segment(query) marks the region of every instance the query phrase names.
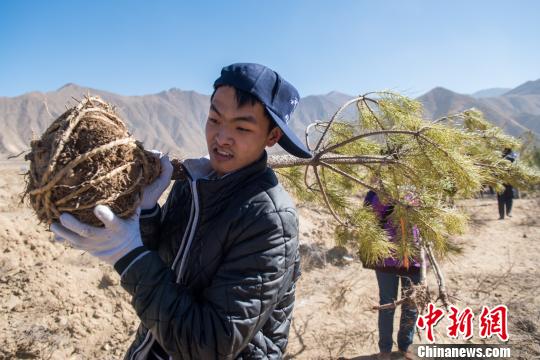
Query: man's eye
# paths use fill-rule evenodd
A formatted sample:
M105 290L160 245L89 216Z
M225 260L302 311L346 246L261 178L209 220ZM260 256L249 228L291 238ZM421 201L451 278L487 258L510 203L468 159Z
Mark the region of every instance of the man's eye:
M209 122L214 123L218 123L218 120L214 118L210 118L209 116L208 120Z
M239 131L244 132L251 132L251 130L246 128L242 128L241 127L237 128Z

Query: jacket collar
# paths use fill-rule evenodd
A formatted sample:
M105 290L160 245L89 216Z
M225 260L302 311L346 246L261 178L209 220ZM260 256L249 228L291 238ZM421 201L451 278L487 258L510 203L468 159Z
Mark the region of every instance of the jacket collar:
M246 178L247 178L254 174L262 172L267 168L267 159L268 157L265 149L259 159L253 163L233 172L224 175L220 177L216 176L214 170L212 169L208 155L204 157L196 159L186 159L183 163L183 165L186 170L187 175L190 180L200 180L206 182L233 183L239 182Z
M213 170L210 164L209 155L205 155L207 156L196 159L187 159L183 161L183 165L189 178L192 180L196 180L208 177L212 174Z

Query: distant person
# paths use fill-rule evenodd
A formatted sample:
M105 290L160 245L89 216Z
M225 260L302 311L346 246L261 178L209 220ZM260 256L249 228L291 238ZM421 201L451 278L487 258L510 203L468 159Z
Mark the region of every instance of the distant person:
M59 223L52 224L51 230L77 247L114 266L120 276L122 286L131 296L133 306L141 322L125 360L185 359L282 359L285 355L295 299L295 284L299 276L298 218L294 203L279 182L273 170L267 166L267 148L277 143L294 157L311 158L310 152L294 134L288 124L299 99L297 90L273 70L258 64L240 63L224 67L219 78L215 81L205 130L208 156L198 159L188 159L182 162L188 177L176 181L163 207L157 201L170 183L172 167L167 156L161 156L162 174L158 180L144 189L139 213L127 220L120 219L107 206L97 205L94 212L106 227L97 228L81 223L69 214L61 214Z
M414 258L409 264L393 257L388 257L373 266L365 266L375 270L379 291L379 301L380 305L392 303L397 300L398 288L401 279L401 297L412 284L419 284L421 280L421 263ZM406 359L414 359L413 355L408 350L413 341L418 311L415 306L406 302L401 305L401 315L397 341L398 349ZM380 353L378 355L378 359L391 359L393 341L392 337L395 308L391 309L378 310L378 321L379 339L378 344ZM391 241L396 241L397 229L390 217L393 211L393 206L382 203L376 193L370 190L365 197L364 205L371 206L378 218L380 226L385 229ZM419 239L418 229L413 227L413 236L415 240Z
M499 220L504 220L505 216L512 217L511 212L513 203L514 191L513 187L509 184L503 184L504 188L503 192L497 193L497 197L499 214ZM511 148L505 148L503 152L503 158L511 162L514 162L516 158L516 154L512 152Z

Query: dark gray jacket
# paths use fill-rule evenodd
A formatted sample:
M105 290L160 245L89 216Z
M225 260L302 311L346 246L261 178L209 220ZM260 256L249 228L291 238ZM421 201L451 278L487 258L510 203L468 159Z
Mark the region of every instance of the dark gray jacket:
M126 359L146 359L155 341L174 359L281 359L286 348L294 300L295 282L299 275L298 234L298 218L293 202L279 183L273 171L266 166L267 156L265 152L261 159L247 167L218 179L209 179L210 166L208 159L186 160L184 164L189 179L176 182L163 208L141 219L141 232L145 246L135 250L120 260L115 266L121 275L121 284L132 296L132 303L141 321L135 340L126 355Z

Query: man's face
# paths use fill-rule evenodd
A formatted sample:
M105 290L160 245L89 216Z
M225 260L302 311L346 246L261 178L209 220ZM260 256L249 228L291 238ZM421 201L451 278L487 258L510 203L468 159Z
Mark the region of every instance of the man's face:
M235 88L228 86L221 86L216 91L212 100L206 127L206 137L211 166L219 176L238 170L258 160L267 146L273 146L280 138L282 134L278 127L269 132L270 121L265 115L263 105L258 102L253 106L249 102L238 108Z

